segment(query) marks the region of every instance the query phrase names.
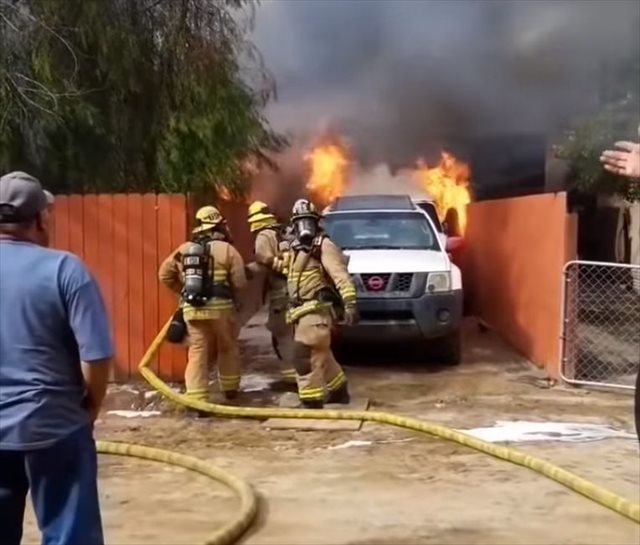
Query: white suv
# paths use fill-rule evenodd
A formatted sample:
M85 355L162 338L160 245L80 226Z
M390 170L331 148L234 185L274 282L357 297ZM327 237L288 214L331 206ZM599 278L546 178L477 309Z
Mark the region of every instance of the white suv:
M446 250L444 240L427 212L417 207L408 195L369 195L339 197L324 214L323 223L327 234L349 257L349 270L357 287L357 302L361 317L359 325L342 328L340 335L346 341L362 341L395 340L406 341L421 340L437 345L440 362L450 365L458 365L461 359L461 327L463 303L461 270L451 262Z

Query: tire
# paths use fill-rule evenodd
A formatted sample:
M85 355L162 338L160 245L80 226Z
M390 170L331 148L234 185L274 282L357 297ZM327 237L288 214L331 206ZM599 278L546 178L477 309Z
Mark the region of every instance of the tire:
M438 341L438 362L449 367L454 367L460 365L462 361L462 339L460 330L456 330L442 338Z

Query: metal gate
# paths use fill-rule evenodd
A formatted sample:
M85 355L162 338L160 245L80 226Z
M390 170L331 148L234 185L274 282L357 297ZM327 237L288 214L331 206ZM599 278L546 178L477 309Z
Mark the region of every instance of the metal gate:
M566 382L579 385L612 387L622 389L634 389L640 366L640 266L600 262L572 261L564 266L562 313L561 356L560 375Z

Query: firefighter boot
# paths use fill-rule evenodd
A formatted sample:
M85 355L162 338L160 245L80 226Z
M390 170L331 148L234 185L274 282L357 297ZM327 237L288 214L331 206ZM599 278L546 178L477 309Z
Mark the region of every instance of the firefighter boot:
M203 411L189 408L188 410L187 408L187 415L192 418L199 419L205 419L213 417L213 414L208 412Z
M298 389L297 383L295 380L295 374L293 381L283 372L281 377L270 384L270 388L275 392L280 393L286 392L297 393Z
M322 400L302 400L302 404L304 409L323 409L324 404Z
M225 395L226 400L231 401L237 399L238 395L238 390L229 390L224 392L224 397Z
M345 404L345 405L350 403L350 395L347 382L334 391L330 392L327 403L330 404Z

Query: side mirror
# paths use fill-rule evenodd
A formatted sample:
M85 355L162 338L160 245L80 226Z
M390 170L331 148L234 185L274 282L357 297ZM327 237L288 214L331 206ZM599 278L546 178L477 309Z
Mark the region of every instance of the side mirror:
M446 245L446 251L449 252L453 252L457 250L461 249L464 243L464 239L461 237L448 237Z

